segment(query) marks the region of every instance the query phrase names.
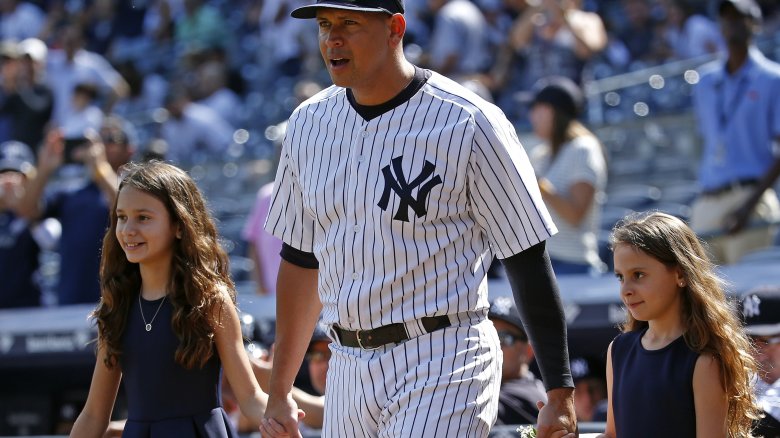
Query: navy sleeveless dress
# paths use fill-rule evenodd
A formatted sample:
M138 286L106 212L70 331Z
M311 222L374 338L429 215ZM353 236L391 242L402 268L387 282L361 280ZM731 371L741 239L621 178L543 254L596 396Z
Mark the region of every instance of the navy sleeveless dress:
M237 438L237 434L233 429L221 404L221 363L216 352L203 368L186 369L175 362L174 355L179 342L171 328L172 304L166 299L153 322L152 330L147 332L136 300L135 305L131 306L125 331L122 340L123 355L120 360L125 392L127 397L128 417L123 434L123 438L166 438L170 437L193 438ZM147 322L151 320L162 300L148 301L141 299L143 314Z
M693 389L693 372L699 355L688 347L682 336L663 348L656 350L646 350L641 343L641 338L645 334L646 330L623 333L614 338L611 352L613 374L612 401L617 438L691 438L696 436L696 422Z

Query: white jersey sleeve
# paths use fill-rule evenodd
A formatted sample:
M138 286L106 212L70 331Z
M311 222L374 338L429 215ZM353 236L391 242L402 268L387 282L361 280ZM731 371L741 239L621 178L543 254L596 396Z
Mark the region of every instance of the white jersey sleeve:
M295 161L291 156L291 148L289 143L291 136L288 131L284 141L276 176L276 182L269 212L264 226L265 230L277 237L287 244L299 250L306 252L313 252L314 238L314 219L310 212L305 211L303 204L301 187L298 178L299 173L295 169ZM291 122L287 129L294 129L295 124Z
M554 235L557 231L542 199L533 169L527 155L510 123L500 111L494 111L494 114L476 113L475 118L473 150L469 166L469 192L476 220L487 234L496 254L500 258L507 258Z

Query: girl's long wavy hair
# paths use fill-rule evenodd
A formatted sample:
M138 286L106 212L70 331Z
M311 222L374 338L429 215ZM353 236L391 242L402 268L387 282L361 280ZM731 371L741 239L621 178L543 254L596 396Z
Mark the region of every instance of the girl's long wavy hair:
M165 205L173 224L178 226L180 237L174 240L171 274L167 288L168 298L173 307L172 328L180 342L175 354L175 360L185 368L201 367L214 355L213 336L223 304L236 305L235 289L229 274L228 258L218 241L217 229L200 192L193 180L181 169L159 160L145 163L131 163L123 167L123 173L118 191L131 187L155 197ZM100 268L101 300L93 313L98 329L98 348L105 352L104 363L111 369L122 355L121 340L131 306L135 304L141 289L141 278L138 264L129 262L116 237L117 219L115 200L110 213L110 227L104 235ZM224 290L228 291L231 302L224 300Z
M683 273L686 284L681 293L683 319L685 326L684 340L691 349L698 353L706 353L711 355L720 363L722 384L728 398L728 413L727 418L728 436L736 438L751 437L752 420L757 419L760 411L756 403L753 391L753 377L757 369L757 365L752 355L752 345L746 335L737 314L735 303L729 301L724 292L724 282L716 274L702 243L693 231L679 218L661 212L651 212L627 217L614 226L610 240L611 247L621 244L632 245L670 268L679 268ZM638 321L627 312L626 319L621 328L623 332L641 330L648 326L647 321Z

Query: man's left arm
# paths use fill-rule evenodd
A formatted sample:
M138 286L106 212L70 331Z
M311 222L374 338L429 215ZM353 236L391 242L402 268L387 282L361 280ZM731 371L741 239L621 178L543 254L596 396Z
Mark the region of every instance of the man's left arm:
M573 399L573 390L574 386L569 363L566 322L557 284L544 241L543 241L519 253L502 260L514 295L515 301L536 356L543 381L547 390L548 402L541 407L537 423L539 438L553 436L553 432L565 430L571 433L564 437L575 437L577 428Z

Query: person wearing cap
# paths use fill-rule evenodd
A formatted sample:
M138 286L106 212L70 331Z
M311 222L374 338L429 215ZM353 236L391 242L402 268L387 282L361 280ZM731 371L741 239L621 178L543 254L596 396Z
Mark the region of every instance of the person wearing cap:
M559 231L549 242L547 246L555 273L559 275L568 274L601 273L605 271L605 265L598 255L597 237L601 207L599 194L604 192L607 180L607 167L603 148L597 137L578 120L584 101L583 95L576 83L566 77L557 76L544 79L535 85L536 92L531 105L530 118L534 133L543 142L531 151L530 157L538 178L542 196Z
M780 286L772 287L762 287L745 294L741 302L741 308L745 331L752 339L755 347L754 354L759 366L759 375L756 382L755 392L759 402L766 415L757 424L756 435L766 438L780 438Z
M34 156L28 145L15 141L0 142L0 280L0 308L35 307L41 305L41 291L34 274L38 271L40 249L53 246L56 236L48 232L48 228L41 224L32 225L17 213L20 198L24 195L26 180L35 174Z
M762 20L761 10L755 0L721 0L718 4L720 29L727 48L727 58L704 65L700 70L701 79L694 89L694 109L703 143L698 178L701 193L692 205L691 227L708 241L711 255L716 263L735 264L746 253L770 245L777 230L776 224L780 221L780 203L772 187L780 172L780 156L773 144L780 141L780 65L766 58L753 43L753 36Z
M575 383L574 400L578 421L591 422L607 420L608 400L605 364L590 357L575 357L571 359L571 366L573 377Z
M57 305L95 303L100 299L99 269L101 246L109 218L108 211L117 193L119 168L130 161L135 149L126 123L115 117L108 117L103 123L100 133L92 132L71 150L66 150L64 140L60 131L52 131L46 138L38 153L38 172L29 182L24 196L20 202L20 213L30 220L39 220L43 218L57 218L62 224L61 242L59 246L60 260L59 280L56 287ZM47 191L47 184L63 174L57 172L60 168L86 174L86 178L74 178L79 184L57 184Z
M42 44L45 50L45 44L39 40L29 39L17 44L10 42L4 43L3 55L7 60L2 67L2 89L0 89L0 114L10 121L9 135L11 139L19 141L37 149L43 138L46 126L51 118L53 107L53 94L50 88L44 83L40 74L41 65L36 58L41 55L40 48L34 41Z
M547 398L543 383L530 371L529 366L534 357L533 350L528 341L528 337L524 329L520 315L511 297L497 297L491 302L488 317L494 325L499 337L503 358L501 383L498 408L497 423L506 425L519 424L536 424L539 410L537 406L538 401L546 402Z
M565 318L544 242L557 231L540 195L533 170L513 127L502 111L456 82L413 64L405 57L403 45L406 25L402 0L319 0L291 11L294 18L316 19L320 52L334 84L299 105L289 118L265 229L283 241L277 287L276 343L266 416L261 426L262 436L297 435L298 407L289 395L308 343L308 335L320 313L332 336L323 436L436 436L487 437L496 419L500 378L500 342L488 318L487 271L494 254L502 261L538 362L548 401L540 410L537 422L539 437L575 437L576 427Z

